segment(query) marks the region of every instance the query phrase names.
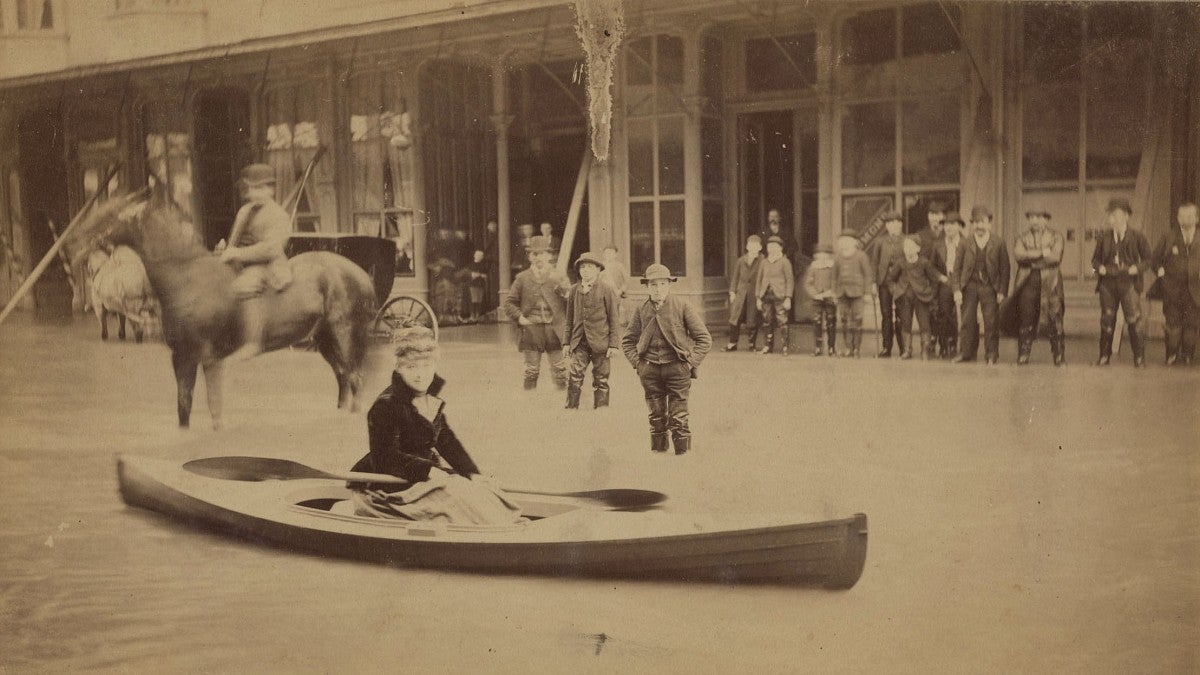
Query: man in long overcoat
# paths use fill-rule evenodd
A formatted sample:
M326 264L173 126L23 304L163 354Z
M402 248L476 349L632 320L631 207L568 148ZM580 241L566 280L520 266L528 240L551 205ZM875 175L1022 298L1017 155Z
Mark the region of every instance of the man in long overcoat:
M1193 361L1200 331L1200 244L1197 240L1197 224L1200 219L1200 210L1194 202L1181 204L1177 212L1178 227L1174 228L1163 237L1155 251L1153 266L1158 278L1150 294L1154 298L1156 289L1162 298L1165 323L1167 365L1187 365Z
M1048 226L1052 215L1048 211L1032 209L1025 213L1029 227L1018 236L1014 244L1014 255L1018 268L1013 293L1001 310L1001 330L1006 335L1016 334L1018 341L1018 365L1027 364L1040 326L1045 325L1055 365L1060 366L1065 363L1064 304L1064 292L1060 268L1065 246L1064 236Z

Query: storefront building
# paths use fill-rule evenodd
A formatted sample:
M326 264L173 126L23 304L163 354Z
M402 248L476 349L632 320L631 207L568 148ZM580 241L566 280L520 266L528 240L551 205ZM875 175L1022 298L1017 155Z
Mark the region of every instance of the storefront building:
M317 16L294 17L283 2L268 2L250 26L226 1L76 3L0 1L0 229L6 245L0 287L2 301L54 240L48 222L61 228L92 192L160 182L193 214L211 246L226 234L237 206L236 170L254 160L276 167L279 194L287 194L319 146L326 146L297 208L297 230L382 235L398 242L396 292L428 293L428 250L439 230L484 249L488 220L498 221L499 295L507 290L516 224L548 221L563 235L577 180L586 180L586 201L575 229L573 253L615 244L634 275L660 261L681 277L678 290L717 319L724 304L727 271L748 234L762 230L768 209L780 209L805 254L843 229L866 230L882 211L899 209L912 232L924 226L926 205L935 197L964 212L983 204L996 213L997 231L1011 241L1028 206L1046 207L1069 242L1063 272L1079 295L1087 296L1091 250L1109 197L1124 196L1134 204L1134 224L1155 240L1171 226L1176 205L1200 195L1200 12L1186 4L897 3L625 2L626 31L615 70L610 159L584 163L589 141L583 54L570 5L557 2L480 0L451 11L430 0L400 5L344 0ZM32 302L62 302L50 276ZM145 37L137 45L92 43L111 35ZM98 185L107 167L123 163L113 186Z

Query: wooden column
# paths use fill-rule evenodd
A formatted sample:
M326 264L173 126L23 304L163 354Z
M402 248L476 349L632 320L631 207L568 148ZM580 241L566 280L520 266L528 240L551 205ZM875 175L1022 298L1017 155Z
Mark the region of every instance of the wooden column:
M491 119L495 129L496 139L497 219L498 287L499 302L502 304L508 293L511 283L511 254L512 248L508 143L508 130L515 117L508 113L507 88L508 76L505 64L502 60L493 68L492 77L493 115Z
M685 249L686 273L684 280L689 291L701 292L703 288L704 273L703 264L703 218L701 125L703 109L706 100L701 91L701 27L691 25L683 35L684 49L684 78L682 98L686 115L683 133Z

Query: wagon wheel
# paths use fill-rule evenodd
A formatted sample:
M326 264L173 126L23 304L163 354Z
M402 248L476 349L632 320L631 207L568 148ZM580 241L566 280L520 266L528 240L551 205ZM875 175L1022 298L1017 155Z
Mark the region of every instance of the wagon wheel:
M424 301L416 297L405 295L401 295L388 300L379 311L373 324L375 333L381 335L391 336L397 329L410 326L424 326L432 330L436 339L440 333L437 319L431 307Z

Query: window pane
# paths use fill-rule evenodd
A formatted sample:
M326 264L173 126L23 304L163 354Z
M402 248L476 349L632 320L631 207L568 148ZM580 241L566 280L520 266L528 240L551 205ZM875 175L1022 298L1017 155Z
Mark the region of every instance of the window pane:
M722 44L718 39L712 38L705 39L701 58L703 91L706 98L706 111L716 113L720 111L723 97Z
M654 119L640 120L629 120L627 124L629 179L629 192L631 196L642 196L654 194L653 174L654 170L653 139Z
M940 201L944 206L945 212L959 210L958 192L927 192L925 193L906 193L903 198L906 233L916 233L926 228L928 224L928 215L930 203L935 200Z
M960 46L955 27L947 20L945 12L938 6L943 3L928 3L917 5L902 7L902 56L909 57L930 54L940 54L957 52ZM955 25L960 25L958 7L946 6L955 21Z
M842 28L842 44L841 63L847 65L879 64L895 58L895 46L896 14L894 9L887 8L862 13L846 20Z
M630 204L630 249L631 275L642 275L647 266L655 262L654 228L654 202L635 202Z
M1074 6L1063 4L1040 4L1029 3L1023 7L1024 59L1024 74L1026 79L1045 82L1078 78L1081 55L1082 23L1079 10Z
M686 275L685 262L685 243L684 202L672 200L659 202L660 216L660 262L668 267L674 275Z
M893 185L895 181L895 154L896 150L894 104L889 102L857 105L847 107L843 120L842 137L842 171L844 188Z
M1025 181L1073 180L1078 178L1079 128L1079 93L1077 83L1064 83L1032 85L1025 88L1023 106L1023 177Z
M748 39L745 44L745 77L748 91L755 92L798 89L812 86L816 79L815 36L812 32L768 38Z
M702 170L702 191L705 196L719 197L724 193L723 135L722 129L723 123L720 119L706 118L702 121L701 132Z
M902 107L902 175L904 184L953 183L958 181L960 165L959 116L960 109L957 96L905 102Z
M630 85L652 85L652 51L653 37L642 37L627 44L625 64L626 74L626 83Z
M658 117L659 177L658 194L662 195L675 194L683 194L684 188L683 117Z
M893 208L893 198L889 195L856 195L843 197L843 227L862 234L885 213Z
M1148 37L1152 23L1152 9L1115 3L1111 6L1095 7L1089 11L1085 71L1085 90L1087 98L1086 178L1136 178L1142 147L1147 131L1147 84L1150 78L1149 57L1153 49Z
M659 84L683 84L683 77L684 48L682 38L666 35L658 35L657 40L657 66L656 70Z
M705 200L703 204L703 246L704 276L709 277L719 277L725 275L726 233L723 204L719 201Z

